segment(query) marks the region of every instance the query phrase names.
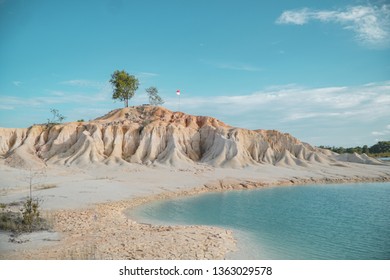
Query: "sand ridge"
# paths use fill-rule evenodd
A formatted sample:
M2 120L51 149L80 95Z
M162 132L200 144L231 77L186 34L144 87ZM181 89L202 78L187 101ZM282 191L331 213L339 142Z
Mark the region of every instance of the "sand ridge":
M150 106L139 106L114 110L104 116L88 122L73 122L61 124L55 124L35 125L25 129L0 128L0 157L4 157L4 163L12 167L21 168L42 167L52 165L84 167L95 163L109 165L135 163L146 165L162 165L180 168L187 167L199 163L215 167L236 168L266 164L281 166L297 166L308 167L310 163L335 164L342 162L356 162L374 164L384 164L374 159L359 155L349 156L340 156L327 150L317 148L301 141L289 134L273 130L250 130L230 126L212 117L190 115L180 112L173 112L162 107Z

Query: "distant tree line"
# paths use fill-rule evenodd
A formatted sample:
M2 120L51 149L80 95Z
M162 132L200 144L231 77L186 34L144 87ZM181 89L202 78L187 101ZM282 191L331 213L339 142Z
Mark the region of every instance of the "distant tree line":
M390 155L390 141L379 141L378 143L373 145L374 146L369 147L365 145L361 147L359 146L346 148L342 147L319 146L319 148L328 149L332 151L340 154L345 153L356 153L361 154L363 153L368 154L374 156L378 156L389 157Z

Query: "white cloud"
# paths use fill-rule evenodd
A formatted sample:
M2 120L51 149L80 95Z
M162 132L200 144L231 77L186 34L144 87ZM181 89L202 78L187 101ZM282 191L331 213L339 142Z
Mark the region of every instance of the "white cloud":
M243 64L237 64L219 63L221 64L217 64L216 67L222 69L234 70L241 71L246 71L253 72L262 71L262 69L254 66Z
M21 87L19 86L23 83L20 81L14 81L12 82L14 86L19 87Z
M284 121L294 121L306 119L325 118L336 118L340 117L357 115L357 113L347 111L345 112L315 112L297 113L293 113L288 116Z
M150 72L136 72L134 75L139 81L141 87L148 85L155 77L159 76L159 74L158 73Z
M375 136L383 136L390 135L390 125L388 125L385 127L386 128L380 131L373 131L371 134Z
M151 72L138 72L140 73L136 74L136 77L141 78L147 78L159 76L159 74Z
M387 116L390 118L390 97L388 88L390 81L381 83L373 83L368 85L341 87L306 88L298 85L276 86L270 87L247 95L225 96L191 97L183 95L180 103L185 107L194 108L207 107L214 108L216 110L221 109L220 113L231 112L236 113L258 111L269 112L278 110L282 110L277 117L278 120L291 121L302 119L324 117L336 117L345 118L351 117L364 120L366 118L373 119L378 117ZM166 100L170 104L174 104L178 101L172 98Z
M0 109L5 110L11 110L18 106L19 105L24 104L26 103L26 99L18 97L12 96L7 96L5 95L1 96L0 94L0 103L1 105Z
M381 125L385 128L390 118L390 98L389 91L390 81L385 82L354 86L310 88L292 84L293 85L272 86L246 95L193 97L183 94L181 98L181 110L196 115L206 115L215 117L230 125L252 129L275 129L285 132L289 132L301 139L313 144L346 145L363 145L375 142L372 132L374 127ZM165 106L174 110L178 110L178 99L173 97L166 98ZM351 138L358 139L356 143L351 143Z
M60 82L61 85L65 85L81 87L97 88L101 88L105 86L108 83L98 81L90 80L78 79L74 79L76 80L69 80Z
M8 105L4 105L0 104L0 110L14 110L15 108L15 107Z
M205 64L210 65L217 68L222 69L239 71L243 71L254 72L263 71L263 69L249 64L241 63L220 62L219 62L203 60L202 58L201 62Z
M39 96L31 97L26 98L17 96L0 96L0 109L6 110L4 109L10 110L14 108L22 108L25 106L33 107L37 107L55 104L95 104L101 102L108 102L110 99L110 94L104 91L98 92L92 94L88 94L80 92L79 93L62 91L54 90L56 91L49 91L48 94Z
M372 135L379 136L383 136L389 134L386 132L382 132L374 131L373 130Z
M306 24L310 21L315 20L322 22L330 22L340 24L345 29L353 30L358 41L371 46L389 47L390 39L390 5L385 4L380 7L372 6L355 6L349 7L343 10L314 10L307 8L296 10L292 10L284 11L276 21L279 24L289 24L302 25Z
M277 20L276 23L281 24L292 24L301 25L305 24L309 21L310 17L310 12L308 8L303 8L303 9L292 11L284 11L281 15Z

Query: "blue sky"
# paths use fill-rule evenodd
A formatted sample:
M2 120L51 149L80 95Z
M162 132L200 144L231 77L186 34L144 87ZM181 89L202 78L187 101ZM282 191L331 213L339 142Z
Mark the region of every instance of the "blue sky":
M178 98L175 93L177 89L181 90L181 110L190 114L214 116L231 125L253 129L274 129L290 133L300 139L313 145L350 146L372 144L379 140L390 140L390 5L388 1L339 0L335 1L283 1L229 0L166 1L148 0L96 0L92 1L0 0L0 127L27 127L35 123L44 123L50 116L50 109L54 108L67 117L66 121L94 119L115 108L124 106L121 102L112 100L112 89L108 81L115 70L124 70L140 79L140 86L130 105L147 103L145 88L155 85L166 102L164 106L172 110L178 110Z

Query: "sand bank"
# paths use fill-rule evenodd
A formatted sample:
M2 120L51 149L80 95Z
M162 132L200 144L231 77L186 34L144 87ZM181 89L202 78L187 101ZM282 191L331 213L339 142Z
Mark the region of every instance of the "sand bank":
M368 181L390 181L390 166L368 165L349 163L342 166L313 165L312 168L286 167L267 165L253 168L235 169L214 168L200 165L187 169L177 169L161 167L146 167L138 165L127 165L114 167L98 166L84 170L68 168L48 168L43 175L34 179L34 194L42 200L42 208L53 223L53 228L59 239L55 240L48 238L46 242L26 243L10 243L0 237L0 258L5 259L224 259L227 253L235 250L236 243L232 231L215 227L193 226L157 226L137 223L126 216L125 210L151 201L214 191L224 191L234 189L249 189L269 186L314 183L334 183ZM28 194L28 186L24 180L31 172L1 166L0 176L5 179L0 182L0 202L5 203L21 200Z

